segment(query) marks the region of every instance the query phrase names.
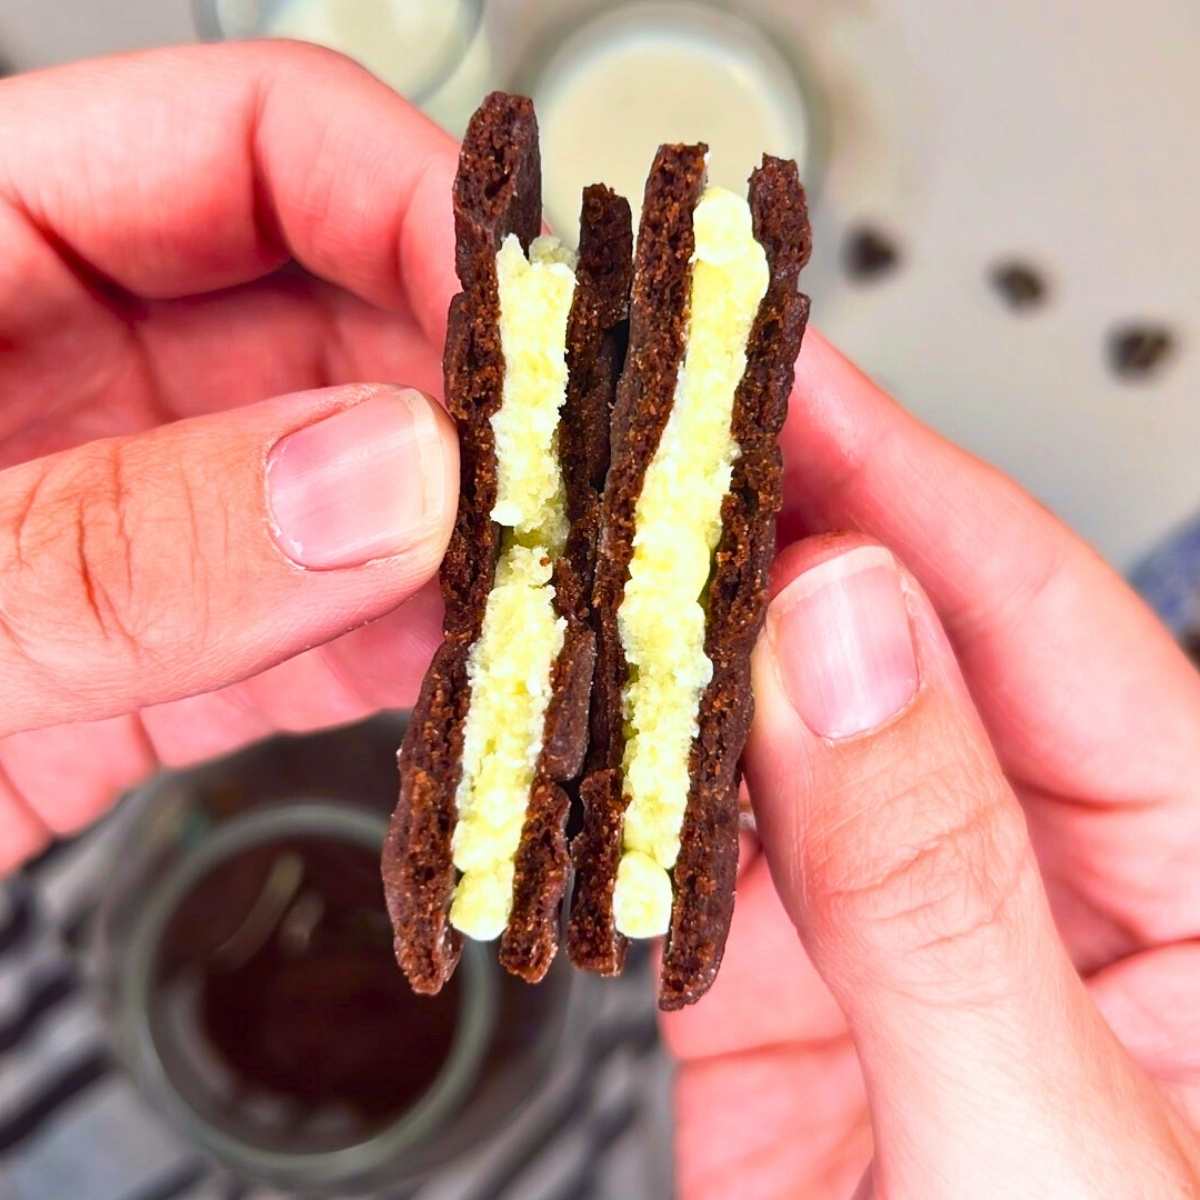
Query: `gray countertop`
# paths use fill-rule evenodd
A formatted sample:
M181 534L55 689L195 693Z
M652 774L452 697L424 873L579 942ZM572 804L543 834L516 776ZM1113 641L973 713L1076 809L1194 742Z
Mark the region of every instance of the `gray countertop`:
M29 69L127 49L191 40L196 34L189 0L6 0L0 7L0 54L17 69Z

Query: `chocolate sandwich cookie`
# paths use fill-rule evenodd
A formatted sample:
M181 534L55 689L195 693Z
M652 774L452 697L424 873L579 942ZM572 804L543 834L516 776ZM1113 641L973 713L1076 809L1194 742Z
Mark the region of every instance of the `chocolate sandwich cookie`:
M607 465L608 430L628 303L632 245L629 204L602 186L584 193L579 255L541 235L540 163L536 122L529 99L496 93L486 99L468 126L453 191L457 273L463 290L451 302L444 362L446 403L459 424L460 506L440 577L445 604L444 640L430 665L400 753L400 795L384 849L383 876L398 961L417 992L436 993L458 964L462 936L500 940L500 960L508 970L532 982L543 977L556 951L558 916L569 864L564 834L569 800L561 785L579 772L586 746L589 699L595 651L588 609L602 481Z
M584 823L572 846L577 879L568 932L568 953L577 965L607 974L621 971L628 938L666 935L659 1001L665 1010L699 999L716 976L732 914L737 852L739 762L753 711L748 662L764 616L782 472L778 443L809 305L797 281L812 246L805 199L794 163L767 156L751 177L748 200L705 184L705 145L660 148L646 185L632 289L629 348L613 415L611 464L606 484L593 600L598 636L590 748L583 783Z

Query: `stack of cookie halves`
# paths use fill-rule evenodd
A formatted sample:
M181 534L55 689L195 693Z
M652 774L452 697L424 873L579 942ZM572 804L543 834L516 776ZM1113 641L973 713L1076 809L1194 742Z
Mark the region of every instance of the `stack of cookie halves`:
M705 145L664 145L649 170L634 256L629 205L602 184L584 190L577 253L541 232L540 163L536 122L530 100L498 93L487 97L467 128L454 189L457 273L463 289L451 303L445 355L445 396L459 427L462 483L456 524L443 565L444 640L430 665L400 753L401 793L384 850L383 875L400 964L417 992L436 993L455 970L464 937L499 940L500 963L530 983L542 979L556 953L568 882L574 880L566 931L567 952L577 967L619 974L629 938L665 937L659 1003L668 1010L696 1001L716 978L732 913L737 854L739 762L753 710L748 661L762 623L781 491L778 441L809 306L797 280L812 245L804 195L794 162L764 156L745 197L706 184ZM577 800L580 827L568 847L568 821Z

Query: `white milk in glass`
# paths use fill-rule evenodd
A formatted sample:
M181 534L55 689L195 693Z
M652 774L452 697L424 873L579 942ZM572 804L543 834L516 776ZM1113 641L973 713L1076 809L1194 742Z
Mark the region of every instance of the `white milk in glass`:
M803 176L810 135L805 100L793 72L764 36L733 18L698 5L633 5L602 18L568 38L547 63L534 88L541 130L545 216L562 238L574 242L577 236L581 191L586 185L602 180L630 200L636 228L646 173L659 143L705 141L710 147L709 180L744 194L747 179L764 151L797 160Z

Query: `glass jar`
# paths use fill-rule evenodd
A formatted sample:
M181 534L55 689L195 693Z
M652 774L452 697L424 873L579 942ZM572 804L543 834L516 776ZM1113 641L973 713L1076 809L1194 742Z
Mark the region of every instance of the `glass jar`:
M98 916L91 952L115 1050L151 1106L206 1155L244 1179L313 1196L413 1187L497 1137L545 1075L565 1036L577 1037L583 1018L578 992L588 986L560 959L541 986L529 987L498 969L493 946L468 942L456 974L438 998L415 997L395 964L379 874L379 854L395 792L395 755L403 723L388 716L332 733L274 740L196 769L164 775L130 798L125 847Z

